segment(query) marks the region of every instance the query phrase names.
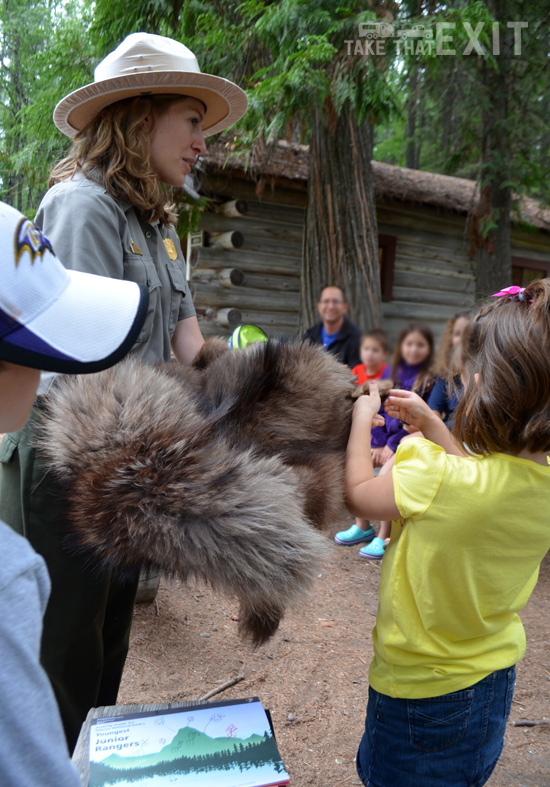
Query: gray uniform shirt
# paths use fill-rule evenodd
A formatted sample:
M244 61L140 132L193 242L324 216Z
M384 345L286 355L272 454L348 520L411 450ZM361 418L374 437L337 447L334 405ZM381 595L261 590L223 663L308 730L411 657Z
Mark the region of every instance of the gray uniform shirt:
M45 195L38 210L35 221L50 241L57 256L67 268L110 277L135 281L149 288L149 307L143 328L132 351L147 362L155 363L171 360L171 341L178 321L194 315L195 311L185 275L185 262L178 237L173 228L141 221L132 205L112 198L98 181L77 172L74 178L54 185ZM54 375L43 372L39 393L45 393ZM178 257L172 261L164 243L164 239L170 239Z
M29 542L0 521L0 548L2 556L2 573L0 579L0 783L3 787L81 787L81 781L77 771L70 759L58 709L50 682L39 661L43 617L50 591L50 583L44 560L31 549Z

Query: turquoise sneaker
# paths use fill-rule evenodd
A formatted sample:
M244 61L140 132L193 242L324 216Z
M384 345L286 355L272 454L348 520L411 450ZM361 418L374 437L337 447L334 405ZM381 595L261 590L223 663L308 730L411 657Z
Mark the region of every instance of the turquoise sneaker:
M359 550L359 555L366 558L374 560L380 560L383 558L387 544L382 538L376 537L372 541L368 546L366 546Z
M335 541L340 544L349 546L364 542L370 542L375 536L375 532L372 526L366 531L353 524L348 530L338 532L335 536Z

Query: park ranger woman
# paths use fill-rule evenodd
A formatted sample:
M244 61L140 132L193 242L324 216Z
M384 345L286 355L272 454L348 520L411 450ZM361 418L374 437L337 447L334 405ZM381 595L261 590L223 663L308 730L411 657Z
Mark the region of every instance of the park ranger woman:
M149 289L148 315L132 351L144 361L154 363L169 360L172 353L179 362L190 363L203 343L185 275L185 265L162 184L181 188L197 157L205 152L204 138L235 123L246 112L247 98L240 88L223 78L201 73L195 55L181 43L161 36L134 32L96 67L94 82L67 95L54 109L54 123L74 142L69 154L52 169L49 188L38 210L35 223L46 233L64 266L105 276L136 281ZM37 412L47 401L49 387L55 383L53 374L43 374L35 411L24 430L5 436L0 453L0 516L23 534L46 560L53 587L45 618L41 660L52 683L60 709L70 749L74 747L82 724L90 707L115 704L127 650L138 576L122 583L100 573L68 550L64 542L66 527L63 494L36 455L34 431Z

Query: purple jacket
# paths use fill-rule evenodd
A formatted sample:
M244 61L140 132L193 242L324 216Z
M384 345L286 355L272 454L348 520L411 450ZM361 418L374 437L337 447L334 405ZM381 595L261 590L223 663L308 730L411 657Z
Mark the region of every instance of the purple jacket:
M380 413L385 417L385 425L372 428L371 436L371 447L383 447L387 445L394 453L401 439L408 434L399 420L386 415L382 406ZM415 381L422 368L422 364L413 367L403 362L397 366L395 375L392 376L392 370L390 366L385 369L382 375L381 379L393 379L397 387L407 390L412 390ZM425 396L421 393L423 398L427 398L430 389L428 386Z

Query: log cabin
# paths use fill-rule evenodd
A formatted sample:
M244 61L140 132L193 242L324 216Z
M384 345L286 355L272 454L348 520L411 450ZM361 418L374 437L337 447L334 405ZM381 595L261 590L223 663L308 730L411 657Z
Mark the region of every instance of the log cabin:
M211 198L210 208L202 214L198 234L188 241L188 268L201 328L205 336L228 336L237 324L254 322L273 337L295 337L299 335L302 239L307 197L308 147L281 141L270 150L259 144L247 154L231 154L231 141L220 139L212 144L197 166L201 193ZM479 195L475 181L404 168L373 160L379 239L379 255L383 310L383 326L393 342L405 323L415 319L429 323L438 338L447 319L458 311L472 307L476 298L475 266L470 254L469 217ZM525 284L534 278L550 275L550 211L527 197L517 202L512 234L513 280L504 284Z

